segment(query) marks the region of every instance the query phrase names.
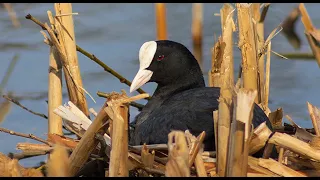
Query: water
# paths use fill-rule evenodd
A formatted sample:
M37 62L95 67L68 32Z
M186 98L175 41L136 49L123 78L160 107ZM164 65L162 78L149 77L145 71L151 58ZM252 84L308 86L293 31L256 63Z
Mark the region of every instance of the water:
M138 52L141 45L146 41L155 39L155 21L153 4L83 4L73 3L73 11L80 14L74 17L77 44L84 49L94 54L112 68L131 81L138 69ZM18 95L38 94L46 92L48 87L48 61L49 47L43 43L43 37L40 33L41 28L23 17L29 13L43 22L48 22L46 10L53 10L53 3L46 4L14 4L14 8L22 25L21 29L14 29L5 9L0 12L0 31L2 35L0 39L0 50L1 56L0 77L2 78L14 54L19 53L20 58L6 87L6 92L11 91ZM320 98L317 94L319 87L320 71L315 61L302 61L284 60L273 54L271 62L270 107L272 111L279 107L283 107L285 113L290 115L300 126L307 127L312 126L307 109L306 100L317 106L320 106ZM96 91L102 91L107 92L124 90L129 91L129 87L123 84L96 64L83 55L78 55L84 88L95 98L96 104L87 96L88 105L98 111L105 100L97 96ZM183 43L192 50L191 27L191 4L179 4L169 3L167 7L168 33L169 39ZM45 139L47 130L47 120L33 115L18 107L13 105L9 114L1 126L18 132L30 133ZM204 28L203 32L204 38L204 71L208 71L210 67L211 55L210 50L214 42L214 34L218 35L221 33L220 18L213 15L223 6L219 4L208 4L204 4ZM270 33L288 14L291 9L298 4L272 4L266 17L265 28L266 34ZM35 141L6 134L0 132L0 153L19 152L14 148L18 142L35 142ZM272 48L277 52L292 52L293 50L283 35L279 34L272 41ZM47 114L46 98L41 100L24 100L20 102L35 111ZM317 14L320 4L305 4L315 26L320 26L320 18ZM309 46L303 33L304 28L300 20L297 24L297 31L302 40L301 52L310 52ZM22 165L28 167L36 165L41 161L45 161L46 157L42 156L19 161ZM148 84L142 87L147 92L152 93L156 84ZM236 68L240 60L239 53L235 53ZM130 112L132 118L138 113L133 107ZM146 103L142 99L140 103ZM64 102L68 101L65 97Z

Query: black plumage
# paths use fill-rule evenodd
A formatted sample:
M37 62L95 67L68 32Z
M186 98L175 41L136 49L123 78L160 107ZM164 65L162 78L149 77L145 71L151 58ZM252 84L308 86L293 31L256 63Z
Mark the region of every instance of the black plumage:
M134 131L131 135L130 142L131 145L140 145L144 143L151 144L156 144L167 143L168 137L168 133L174 130L188 130L197 137L204 130L206 134L204 142L205 150L214 150L214 138L213 115L213 111L218 109L218 100L220 93L220 88L214 87L206 87L202 73L197 61L192 54L186 47L179 43L167 40L156 41L156 50L149 66L144 69L153 72L148 82L156 82L158 85L151 99L136 117L133 123L135 127ZM272 128L270 122L261 108L255 104L253 114L253 122L254 128L266 121L269 128Z

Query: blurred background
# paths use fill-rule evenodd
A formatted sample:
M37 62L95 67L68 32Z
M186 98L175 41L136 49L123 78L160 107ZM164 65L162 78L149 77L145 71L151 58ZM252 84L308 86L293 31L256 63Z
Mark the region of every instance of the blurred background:
M74 16L74 21L77 44L87 51L93 54L109 66L131 81L134 77L139 68L138 52L142 44L147 41L156 39L155 11L154 4L141 4L117 3L107 4L73 3L73 11L80 14ZM53 3L35 4L11 4L21 25L19 28L15 28L5 8L1 5L0 14L0 55L1 59L0 70L0 80L4 77L10 63L15 55L19 58L4 89L3 94L11 92L16 96L21 97L20 102L27 107L37 112L47 114L47 103L49 48L43 41L43 37L40 33L41 28L24 17L29 13L43 22L48 22L47 10L54 12ZM289 115L302 127L312 127L306 104L306 100L316 106L320 107L320 98L318 94L320 87L320 71L316 61L303 59L295 60L285 60L273 54L271 60L270 100L269 106L272 111L279 107L283 108L285 114ZM124 90L129 93L129 88L88 58L78 53L81 73L84 87L96 100L96 104L87 96L88 105L98 111L106 99L97 96L96 91L110 92ZM166 7L168 39L182 43L192 51L191 23L192 19L192 4L186 3L180 4L168 3ZM5 128L18 132L31 133L46 140L47 134L47 120L27 112L13 103L9 113L0 125ZM223 5L218 3L212 4L206 2L203 6L203 67L205 79L207 81L207 73L211 66L211 49L214 44L214 33L217 37L221 35L220 17L213 15L218 12ZM265 20L265 38L283 21L297 4L277 4L271 4ZM11 135L4 133L0 133L0 152L6 154L10 152L16 152L15 147L18 142L35 142L32 140ZM272 50L279 53L295 51L281 32L272 39ZM300 52L311 52L309 45L305 37L303 24L299 18L296 25L296 32L302 39ZM319 4L306 3L305 5L315 26L320 27ZM46 156L20 160L21 165L27 167L35 166L41 161L46 161ZM236 74L241 60L238 48L234 45L235 51L234 57ZM141 88L151 94L157 85L150 83ZM135 108L131 108L131 121L138 112ZM237 34L234 39L236 45L238 40ZM146 103L142 99L139 103ZM68 101L65 95L64 102ZM64 85L64 92L67 92Z

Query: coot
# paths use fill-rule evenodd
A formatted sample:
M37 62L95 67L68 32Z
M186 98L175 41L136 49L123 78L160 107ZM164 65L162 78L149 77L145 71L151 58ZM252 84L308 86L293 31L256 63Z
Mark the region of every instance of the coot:
M205 82L200 68L195 58L189 50L183 45L174 41L164 40L158 41L150 41L143 44L140 49L139 54L140 68L134 79L130 88L131 93L143 85L148 82L156 82L158 85L152 97L139 114L135 118L133 124L135 128L130 138L130 145L140 145L144 143L149 144L160 144L167 143L168 137L168 133L172 130L188 130L197 137L202 131L206 132L204 143L204 150L215 150L214 140L213 111L218 109L218 101L220 89L216 87L205 87ZM255 104L253 114L253 122L254 128L266 121L269 128L272 129L271 123L261 108Z

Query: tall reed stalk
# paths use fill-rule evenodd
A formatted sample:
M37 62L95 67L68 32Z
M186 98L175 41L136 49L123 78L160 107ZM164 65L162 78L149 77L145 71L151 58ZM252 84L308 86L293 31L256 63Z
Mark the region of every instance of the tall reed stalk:
M166 5L163 3L155 3L156 22L156 29L157 39L160 40L166 40L167 38L167 31L166 14Z
M70 101L74 103L85 115L89 117L89 113L85 96L81 77L79 64L78 63L78 59L76 51L76 42L74 30L74 26L72 12L72 7L71 3L55 3L54 6L56 14L55 23L56 28L58 33L58 39L60 40L60 44L65 53L67 60L66 64L64 64L64 72Z
M192 6L192 30L193 48L193 53L196 59L201 67L202 69L202 35L203 11L203 7L202 3L193 3Z

